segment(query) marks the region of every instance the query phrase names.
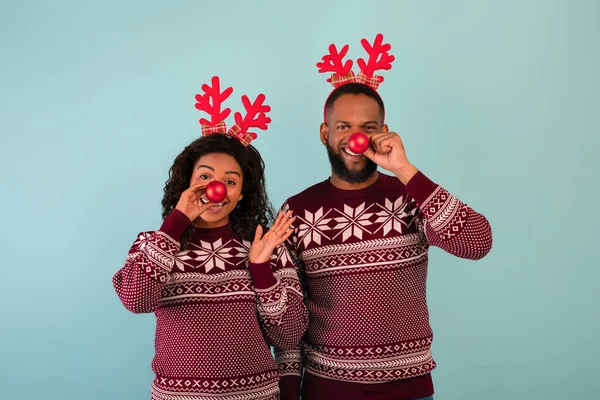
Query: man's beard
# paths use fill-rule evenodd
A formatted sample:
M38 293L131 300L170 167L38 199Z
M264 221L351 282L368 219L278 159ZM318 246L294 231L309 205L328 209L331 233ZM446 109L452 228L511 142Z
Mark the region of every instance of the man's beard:
M377 165L371 160L365 157L366 159L366 164L361 170L353 171L347 168L341 155L336 153L328 142L326 146L329 160L334 174L344 181L353 184L363 183L373 176L373 175L377 170Z

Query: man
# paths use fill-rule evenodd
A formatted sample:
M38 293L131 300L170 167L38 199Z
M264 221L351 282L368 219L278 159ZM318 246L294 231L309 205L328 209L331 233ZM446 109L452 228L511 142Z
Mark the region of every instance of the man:
M288 199L282 208L292 210L296 218L295 231L287 243L303 281L310 324L297 351L275 351L282 377L280 383L282 400L299 399L302 378L302 400L329 399L380 399L409 400L429 398L433 395L433 384L430 372L436 366L430 351L432 336L426 300L426 282L429 246L436 246L458 257L475 260L484 257L490 251L492 243L491 229L487 220L420 172L408 159L400 135L390 131L384 121L384 104L374 85L359 82L382 82L361 66L362 80L347 71L335 71L338 78L345 74L350 78L331 93L325 104L325 119L320 128L320 136L331 163L331 177ZM348 139L355 131L363 131L370 139L371 147L361 156L348 149ZM379 35L372 48L383 46ZM378 172L378 166L390 172L386 174ZM339 81L335 74L331 82Z

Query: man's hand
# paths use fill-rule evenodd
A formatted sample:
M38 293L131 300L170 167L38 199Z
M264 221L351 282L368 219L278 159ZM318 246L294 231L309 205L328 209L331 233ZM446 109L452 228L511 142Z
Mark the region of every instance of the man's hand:
M363 154L379 166L395 174L403 184L407 184L410 179L419 171L408 161L401 137L396 132L388 132L389 133L366 134L370 137L371 147Z

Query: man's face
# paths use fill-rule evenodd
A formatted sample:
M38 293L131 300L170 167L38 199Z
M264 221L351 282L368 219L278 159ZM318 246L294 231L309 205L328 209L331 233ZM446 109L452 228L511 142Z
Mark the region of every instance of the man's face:
M353 155L348 152L348 139L353 133L360 131L370 134L374 133L387 132L387 126L383 125L378 104L374 99L362 94L344 94L335 101L333 107L327 116L327 122L320 125L321 142L326 146L333 173L343 180L350 183L361 183L366 181L377 171L377 166L373 161L362 155Z

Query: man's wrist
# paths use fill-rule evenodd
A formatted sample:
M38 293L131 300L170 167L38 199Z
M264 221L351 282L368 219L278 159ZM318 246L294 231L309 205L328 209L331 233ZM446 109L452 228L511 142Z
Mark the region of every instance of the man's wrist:
M409 163L409 164L398 169L392 171L397 178L405 185L418 173L418 169L413 165Z

